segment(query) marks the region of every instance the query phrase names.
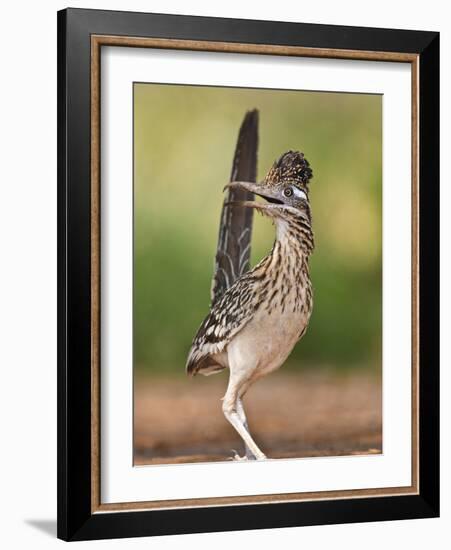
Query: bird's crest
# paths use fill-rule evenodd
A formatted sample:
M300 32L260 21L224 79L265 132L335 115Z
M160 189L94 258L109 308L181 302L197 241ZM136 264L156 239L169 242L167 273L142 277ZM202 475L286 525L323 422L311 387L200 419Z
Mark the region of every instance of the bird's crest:
M294 151L288 151L281 156L272 166L262 183L263 185L274 186L283 183L291 183L308 193L309 189L309 182L313 175L312 169L310 167L309 163L302 152Z

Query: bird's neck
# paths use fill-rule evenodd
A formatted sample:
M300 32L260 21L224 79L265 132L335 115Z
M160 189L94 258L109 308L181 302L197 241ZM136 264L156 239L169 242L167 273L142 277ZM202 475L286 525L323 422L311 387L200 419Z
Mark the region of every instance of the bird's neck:
M281 218L276 220L276 238L274 246L289 253L295 253L307 260L314 248L314 237L310 221L307 217L301 216L297 216L289 219Z
M309 271L309 256L313 250L313 233L307 219L290 222L286 220L276 220L276 238L271 252L254 271L257 279L266 279L263 288L267 288L268 280L272 290L269 299L269 307L280 298L279 302L282 312L287 308L291 308L290 311L304 313L311 310L312 300L312 289Z
M311 227L310 220L304 217L297 216L296 219L291 220L283 219L275 219L276 231L276 237L271 252L260 261L252 271L252 276L256 277L257 280L269 278L273 280L290 280L294 281L299 280L309 288L309 257L313 250L314 246L313 233Z

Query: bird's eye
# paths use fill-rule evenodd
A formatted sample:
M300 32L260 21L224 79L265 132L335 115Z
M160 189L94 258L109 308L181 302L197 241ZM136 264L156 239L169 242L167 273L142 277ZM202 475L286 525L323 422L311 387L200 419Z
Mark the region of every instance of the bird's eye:
M293 191L292 189L288 187L283 190L283 193L285 197L291 197L293 195Z

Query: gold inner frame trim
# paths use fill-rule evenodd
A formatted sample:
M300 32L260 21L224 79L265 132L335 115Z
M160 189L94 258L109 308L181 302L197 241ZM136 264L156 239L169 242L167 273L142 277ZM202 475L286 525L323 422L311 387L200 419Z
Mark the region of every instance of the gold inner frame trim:
M133 37L105 35L91 35L91 42L91 339L91 513L143 510L259 504L283 502L303 502L315 500L335 500L339 499L409 495L419 494L419 285L419 55L409 53L351 50L258 44ZM411 134L412 166L411 224L412 236L411 266L412 282L412 480L410 486L330 491L203 498L138 502L101 503L100 480L100 186L100 83L101 79L100 54L102 46L132 47L234 53L380 61L410 63L412 78Z

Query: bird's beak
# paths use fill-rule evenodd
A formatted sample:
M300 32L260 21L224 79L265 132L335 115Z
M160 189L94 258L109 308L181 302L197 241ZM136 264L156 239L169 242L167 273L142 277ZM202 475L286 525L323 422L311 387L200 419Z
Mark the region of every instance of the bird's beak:
M226 185L223 190L224 191L231 189L232 190L236 189L240 189L248 191L254 193L258 191L260 187L260 186L255 183L251 182L241 181L235 181Z
M224 187L224 191L231 189L242 189L250 192L263 198L270 203L277 204L283 204L278 195L272 188L266 185L258 184L252 182L236 181L230 183ZM240 205L257 208L263 208L270 205L249 201L243 201Z

